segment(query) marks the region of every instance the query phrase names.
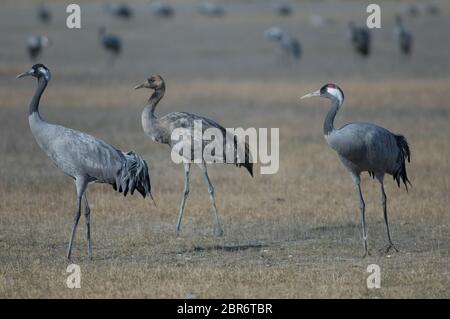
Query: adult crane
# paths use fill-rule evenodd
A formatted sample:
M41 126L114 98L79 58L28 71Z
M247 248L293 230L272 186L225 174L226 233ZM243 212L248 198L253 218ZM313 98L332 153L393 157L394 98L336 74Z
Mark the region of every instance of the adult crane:
M365 204L360 185L360 173L366 171L373 177L377 179L381 186L382 202L385 223L387 231L388 243L386 254L392 249L398 251L392 242L389 228L387 210L387 199L384 188L384 174L391 174L399 187L402 181L407 189L409 181L406 170L405 160L410 161L410 149L405 136L395 134L382 127L369 123L361 123L355 122L349 123L340 128L334 128L334 120L344 101L344 93L336 84L326 84L319 90L303 96L302 99L313 97L323 97L331 100L331 108L326 116L323 127L323 131L326 141L331 148L336 151L340 159L350 174L356 187L360 203L360 211L364 244L364 257L368 254L367 236L365 218Z
M50 80L51 76L50 70L42 64L35 64L30 70L17 76L19 78L30 76L37 78L38 85L29 107L29 114L28 118L31 131L38 145L56 166L73 179L75 183L77 195L76 209L74 217L70 239L67 252L67 259L71 258L72 246L81 211L82 200L84 202L87 234L88 252L89 257L92 258L92 249L90 233L90 210L88 200L86 196L86 190L89 183L104 183L112 185L115 190L122 192L125 196L129 193L133 194L136 189L144 198L148 195L152 198L150 180L147 163L140 155L132 151L126 153L119 150L103 141L85 133L47 122L42 118L39 112L40 99Z
M141 117L143 130L153 141L168 145L174 150L176 145L180 146L180 140L173 136L174 130L181 130L191 138L182 140L183 148L187 143L187 147L191 150L190 154L180 153L184 158L184 193L182 199L177 223L176 227L177 235L179 235L186 201L189 193L189 183L190 167L192 162L197 163L202 170L207 185L214 215L214 235L221 236L223 232L216 205L214 188L207 171L206 163L215 162L221 162L232 163L239 167L243 166L247 169L251 176L253 176L253 163L248 143L239 142L237 136L232 134L216 122L204 117L189 113L183 112L175 112L167 114L159 118L155 114L156 107L165 94L165 83L163 79L160 75L153 75L147 79L141 84L136 86L135 89L147 88L153 90L153 92L145 106ZM227 144L223 146L223 153L219 154L214 154L210 157L205 158L204 153L205 146L212 141L204 136L204 132L211 128L216 129L221 133L223 142ZM201 133L195 130L196 123L201 124ZM230 151L232 150L233 158L229 158ZM195 157L195 154L201 154L201 158ZM201 150L195 150L199 145ZM232 143L226 143L226 141L232 141Z

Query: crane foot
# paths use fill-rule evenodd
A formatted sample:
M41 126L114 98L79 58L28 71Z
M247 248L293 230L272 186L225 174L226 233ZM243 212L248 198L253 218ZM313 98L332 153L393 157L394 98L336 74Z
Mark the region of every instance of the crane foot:
M392 248L395 252L399 252L399 251L393 243L389 243L388 245L380 250L380 252L384 252L384 254L390 253L389 252Z

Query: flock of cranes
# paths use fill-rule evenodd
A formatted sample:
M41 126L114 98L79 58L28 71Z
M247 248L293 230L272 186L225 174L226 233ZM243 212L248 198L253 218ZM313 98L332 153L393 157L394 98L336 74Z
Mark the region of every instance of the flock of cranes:
M401 54L405 56L411 56L413 47L413 36L412 32L406 29L403 22L405 17L409 17L413 18L419 16L420 8L416 5L412 4L407 6L401 6L398 14L394 18L394 36ZM267 40L275 42L284 54L284 59L291 61L300 60L302 49L301 44L297 37L277 26L273 26L264 32L264 36ZM355 52L364 57L371 56L372 39L370 30L364 26L357 26L353 21L349 21L349 31L348 31L351 44ZM122 41L118 35L101 33L100 44L110 57L110 61L114 61L116 57L120 55L123 46ZM40 35L31 35L27 41L27 49L30 60L33 61L48 47L50 42L46 36ZM135 15L133 9L125 3L108 3L104 5L104 11L113 17L124 20L131 20ZM211 2L203 2L198 5L198 12L203 15L211 17L222 17L226 15L226 11L225 6ZM151 11L156 17L163 18L172 18L176 15L174 7L167 3L160 1L150 3L149 7ZM281 17L290 17L293 13L293 8L289 4L283 3L273 3L272 8L273 12ZM52 18L52 14L49 8L43 4L38 6L37 15L40 21L45 24L49 24ZM331 19L317 15L311 15L311 25L318 27L326 26ZM440 11L437 5L431 3L423 5L423 11L430 15L439 15ZM106 30L103 26L100 30Z
M51 78L50 70L44 64L35 64L30 70L17 76L19 78L30 76L37 79L37 89L30 103L28 116L30 129L38 145L56 166L74 180L76 188L76 208L66 257L71 259L72 245L83 206L86 223L86 231L88 256L92 258L92 249L90 229L90 208L85 192L90 183L106 183L125 195L132 194L137 190L144 198L148 196L153 199L150 181L149 166L143 157L134 151L124 152L105 142L90 135L58 125L46 122L39 113L40 100ZM322 97L331 100L331 107L325 118L323 131L327 144L337 153L339 158L352 177L359 199L364 256L369 255L365 214L365 204L360 185L360 176L362 172L367 172L380 183L382 206L388 241L386 253L393 249L397 251L390 234L387 210L387 198L384 188L384 175L391 175L399 187L403 182L407 191L410 183L406 170L406 162L410 160L410 148L405 137L391 132L384 128L370 123L349 123L340 128L334 128L334 120L344 101L344 93L336 84L328 83L318 90L301 98ZM209 128L215 128L234 141L232 146L227 145L219 157L223 159L228 147L232 147L235 154L246 154L244 159L236 157L232 163L239 167L243 166L253 178L253 163L249 145L245 142L242 150L237 150L242 145L237 142L237 138L213 120L194 114L183 112L173 112L160 117L156 116L155 109L164 96L166 88L163 78L159 75L152 75L141 84L137 85L135 89L148 88L153 91L144 107L141 118L143 132L155 142L165 144L172 148L179 141L173 139L173 130L182 129L194 140L199 139L202 150L209 141L195 135L194 128L196 121L201 122L203 131ZM208 174L207 165L211 161L202 157L199 162L190 156L183 159L184 175L184 188L179 210L176 228L177 236L180 232L182 220L189 193L190 168L193 162L201 168L207 186L214 218L214 234L220 236L223 232L215 199L214 187ZM302 52L300 42L292 35L277 26L266 30L264 34L265 38L276 43L291 59L300 59ZM365 57L371 54L371 37L368 28L356 26L352 21L349 25L349 34L352 45L356 52ZM399 14L395 19L395 27L394 36L398 39L401 52L406 55L411 55L413 36L404 27L402 18ZM107 32L103 26L99 31L100 43L110 53L112 61L121 53L122 45L120 37ZM30 37L27 45L30 58L35 61L42 53L42 48L50 46L50 40L44 36ZM126 4L106 5L105 10L112 15L121 19L130 20L135 13ZM223 16L226 12L223 6L209 3L205 3L198 8L200 13L210 16ZM151 5L154 14L163 18L173 17L175 11L172 7L162 2L156 2ZM50 23L52 15L47 7L41 5L38 10L38 17L45 23ZM292 14L292 7L277 5L273 9L281 16L288 16ZM438 15L437 7L427 9Z

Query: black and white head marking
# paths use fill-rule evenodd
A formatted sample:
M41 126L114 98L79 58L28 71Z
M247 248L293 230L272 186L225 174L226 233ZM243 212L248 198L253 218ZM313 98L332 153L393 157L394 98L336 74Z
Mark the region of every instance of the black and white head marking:
M51 77L51 74L47 67L46 67L42 64L36 64L32 67L33 75L34 76L38 78L42 76L43 77L48 81L50 81Z
M50 72L45 68L41 67L39 68L38 69L38 73L42 75L47 81L49 81L51 77Z
M323 96L331 98L335 98L335 99L339 100L340 104L342 104L344 100L344 93L336 84L330 83L325 85L320 89L320 94Z

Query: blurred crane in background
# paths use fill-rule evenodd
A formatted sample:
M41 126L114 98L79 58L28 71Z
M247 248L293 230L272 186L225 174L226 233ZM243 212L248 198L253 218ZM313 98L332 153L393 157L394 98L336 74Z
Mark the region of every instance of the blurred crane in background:
M42 23L46 24L50 23L52 16L50 9L43 3L38 6L37 13L38 18Z
M150 6L151 9L153 14L161 18L170 18L174 17L175 13L174 9L170 4L162 2L152 2Z
M278 15L283 17L287 17L293 14L293 10L292 6L286 3L275 3L273 4L272 5L273 11Z
M38 35L32 35L27 38L26 48L27 48L28 55L31 61L34 61L42 55L44 48L46 48L50 46L51 45L51 41L46 36Z
M395 18L394 36L396 40L397 40L399 45L400 51L403 55L408 56L411 54L413 43L413 37L411 33L404 28L403 21L402 17L400 15L396 15Z
M125 3L116 3L110 4L112 3L107 3L106 5L105 3L105 8L108 13L113 16L124 20L130 20L133 16L133 12L130 6L129 6Z
M198 10L200 14L211 17L223 17L226 13L225 8L222 6L216 3L208 2L204 2L199 5Z
M102 47L108 52L109 56L110 56L109 61L110 64L114 64L115 61L117 57L121 54L122 50L122 43L121 39L117 36L112 34L107 33L105 27L100 27L99 30L99 34Z
M360 55L364 57L368 57L371 52L371 38L369 30L367 27L360 27L356 26L354 22L349 22L349 37L352 45L355 51Z
M282 59L288 62L292 60L299 60L301 56L302 52L302 48L300 42L292 36L286 33L285 31L278 27L271 27L264 32L264 37L268 40L276 43L282 51L286 59Z

